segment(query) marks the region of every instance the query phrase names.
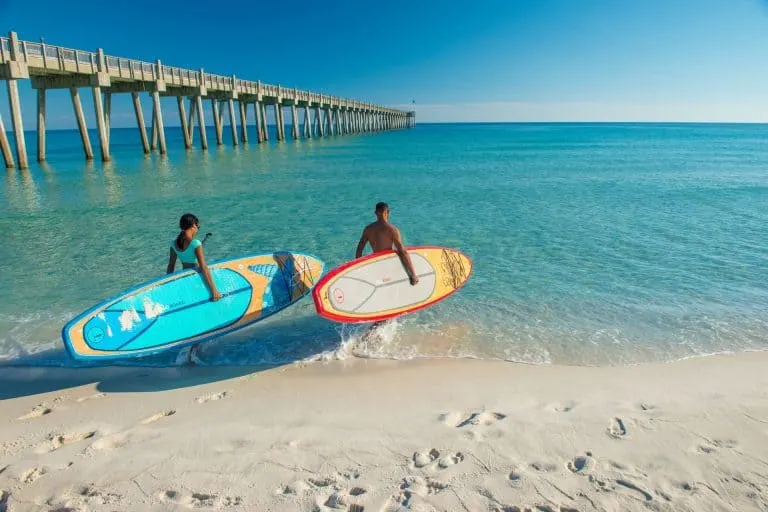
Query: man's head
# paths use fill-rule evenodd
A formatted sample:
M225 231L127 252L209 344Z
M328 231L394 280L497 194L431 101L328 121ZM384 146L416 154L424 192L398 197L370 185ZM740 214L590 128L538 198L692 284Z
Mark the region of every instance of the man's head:
M390 211L388 204L384 202L380 202L376 204L375 211L377 218L386 221L388 220Z

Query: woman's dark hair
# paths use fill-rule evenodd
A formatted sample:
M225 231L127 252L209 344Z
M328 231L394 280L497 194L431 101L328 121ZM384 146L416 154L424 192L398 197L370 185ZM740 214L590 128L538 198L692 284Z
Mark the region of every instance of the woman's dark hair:
M196 225L199 225L199 221L197 217L193 214L189 213L184 213L180 219L179 224L181 231L177 237L176 242L176 246L179 250L183 250L182 246L184 238L184 231L191 228Z

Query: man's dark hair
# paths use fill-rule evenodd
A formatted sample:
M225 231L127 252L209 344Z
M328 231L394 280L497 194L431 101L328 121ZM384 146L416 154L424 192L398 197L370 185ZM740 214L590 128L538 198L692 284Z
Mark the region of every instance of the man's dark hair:
M384 202L379 202L376 204L375 211L378 213L382 212L389 209L388 203Z

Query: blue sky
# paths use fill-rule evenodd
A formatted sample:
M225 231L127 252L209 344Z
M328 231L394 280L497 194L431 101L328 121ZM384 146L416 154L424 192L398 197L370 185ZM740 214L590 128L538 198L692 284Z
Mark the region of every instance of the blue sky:
M768 0L480 0L474 1L435 0L371 2L336 1L325 4L300 0L270 4L259 2L214 3L191 0L184 2L134 1L129 4L88 0L75 2L0 0L0 31L16 30L20 38L81 49L103 48L107 54L164 63L328 93L404 108L415 99L418 121L768 121ZM54 91L49 98L50 127L75 127L67 92ZM115 99L114 125L132 124L128 97ZM22 84L25 125L34 127L34 96L28 84ZM175 125L175 102L164 100L167 124ZM0 114L9 128L7 94L0 93ZM90 92L83 91L86 109L91 110Z

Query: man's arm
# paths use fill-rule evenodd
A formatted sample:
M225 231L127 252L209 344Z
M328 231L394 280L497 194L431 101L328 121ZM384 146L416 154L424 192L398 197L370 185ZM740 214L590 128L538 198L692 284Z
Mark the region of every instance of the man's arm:
M393 243L396 251L400 258L401 262L409 276L411 285L416 285L419 281L419 279L415 272L410 258L403 244L399 230L393 227Z
M356 251L356 255L355 257L356 259L362 257L364 249L368 241L367 234L367 227L363 232L359 241Z

